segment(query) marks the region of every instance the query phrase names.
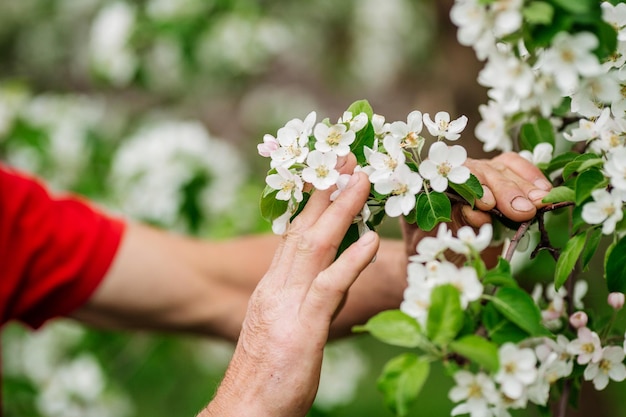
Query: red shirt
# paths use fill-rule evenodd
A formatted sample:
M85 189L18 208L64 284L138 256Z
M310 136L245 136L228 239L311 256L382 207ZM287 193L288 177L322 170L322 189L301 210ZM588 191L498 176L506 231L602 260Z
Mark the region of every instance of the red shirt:
M0 164L0 326L11 320L19 320L34 328L41 326L47 319L68 314L86 302L102 280L112 262L122 237L124 226L122 221L108 217L76 196L58 198L51 196L42 184L36 180Z

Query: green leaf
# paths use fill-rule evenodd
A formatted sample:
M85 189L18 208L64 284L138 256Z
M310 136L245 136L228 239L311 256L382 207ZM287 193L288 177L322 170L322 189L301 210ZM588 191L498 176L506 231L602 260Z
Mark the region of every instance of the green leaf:
M608 179L597 169L591 169L583 172L576 178L575 187L575 194L576 196L575 201L577 205L582 204L586 199L590 197L593 191L598 188L604 188L608 183Z
M553 158L548 165L546 171L548 174L560 169L564 168L567 164L575 159L579 154L575 152L569 151L571 152L566 152L558 155ZM569 111L569 106L568 109Z
M458 333L463 326L464 320L464 313L461 307L459 290L450 284L446 284L435 287L431 294L431 304L429 309L426 327L426 333L429 339L438 345L444 346L455 338Z
M603 166L604 161L595 154L591 153L586 153L576 157L574 160L568 163L564 166L563 171L562 177L566 179L576 172L583 172L586 170L596 166Z
M476 198L481 198L483 194L483 190L482 186L477 178L472 174L470 174L470 178L463 184L457 184L450 182L448 183L450 187L470 204L473 209Z
M523 17L524 15L524 20L530 24L538 24L549 25L552 21L554 13L554 8L549 4L545 2L541 1L533 1L526 7L522 11Z
M575 14L583 14L590 13L593 9L594 4L597 3L597 0L551 0L552 3L557 5L566 11Z
M529 337L529 334L502 316L495 307L493 303L488 303L483 310L482 316L481 317L490 338L493 342L499 345L509 342L517 343Z
M372 148L375 141L375 134L374 129L370 121L364 128L357 132L354 142L350 145L352 153L356 156L358 164L362 166L366 164L366 159L364 151L365 146Z
M380 313L369 319L365 325L355 326L351 329L355 332L368 332L374 337L379 340L392 345L410 348L418 347L423 337L422 331L418 321L399 310L388 310Z
M523 148L532 151L537 144L546 142L554 146L555 140L554 128L550 121L543 118L539 118L533 123L525 123L522 127L520 133L520 141Z
M418 195L416 207L416 217L418 226L425 231L430 231L440 222L447 222L451 221L451 204L449 199L445 194L431 191L432 192L423 192Z
M468 335L450 343L449 348L454 352L476 363L485 369L490 372L496 372L499 367L498 348L494 343L490 342L482 337L475 335Z
M485 276L482 281L484 285L492 285L504 287L518 287L517 281L513 278L510 267L509 263L504 258L500 257L497 266L487 272Z
M581 265L583 270L587 270L588 266L594 255L598 247L602 237L601 228L592 228L587 231L587 243L581 256Z
M585 234L580 234L570 238L561 252L555 268L555 282L554 280L555 289L560 289L574 269L577 261L584 247L587 235Z
M547 203L572 202L576 200L576 196L575 190L569 187L565 186L559 186L551 189L549 193L543 198L542 202Z
M354 102L348 107L347 111L351 112L354 118L358 115L363 112L367 114L368 120L371 120L373 115L373 110L370 104L367 100L363 99L362 100L358 100Z
M416 398L422 389L428 377L430 370L430 364L426 359L420 358L416 355L411 353L404 353L390 360L385 366L377 382L377 387L383 394L386 405L398 416L406 416L411 405L415 402Z
M612 248L605 261L605 270L607 285L609 292L617 292L626 293L626 237L622 237Z
M491 301L496 309L507 319L528 333L532 336L546 336L551 334L541 323L542 320L540 310L531 297L527 292L519 288L504 287L499 289L493 298L491 296Z
M278 190L272 190L270 187L266 187L260 202L260 209L262 217L267 220L271 222L286 212L288 207L288 202L283 200L277 200L276 197ZM268 188L270 190L268 193Z
M337 258L351 245L358 240L360 236L359 231L358 224L354 223L349 226L349 227L343 239L338 248L336 258Z

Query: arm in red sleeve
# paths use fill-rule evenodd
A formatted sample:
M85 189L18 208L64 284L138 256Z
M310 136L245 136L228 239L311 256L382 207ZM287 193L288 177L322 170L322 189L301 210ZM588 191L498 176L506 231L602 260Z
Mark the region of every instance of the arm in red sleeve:
M53 197L39 181L0 164L0 325L12 320L19 320L35 328L41 326L47 319L68 314L86 302L105 276L113 260L121 240L125 223L105 215L81 199L71 196L60 198Z

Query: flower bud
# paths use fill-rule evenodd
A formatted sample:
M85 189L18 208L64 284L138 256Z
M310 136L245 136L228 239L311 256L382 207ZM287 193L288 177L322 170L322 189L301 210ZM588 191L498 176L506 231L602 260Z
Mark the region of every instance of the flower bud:
M617 311L623 308L625 301L625 296L623 293L617 292L613 292L608 295L608 297L607 301L610 306Z
M570 316L569 321L572 327L576 329L578 329L582 328L586 326L588 321L588 317L586 313L582 311L577 311Z

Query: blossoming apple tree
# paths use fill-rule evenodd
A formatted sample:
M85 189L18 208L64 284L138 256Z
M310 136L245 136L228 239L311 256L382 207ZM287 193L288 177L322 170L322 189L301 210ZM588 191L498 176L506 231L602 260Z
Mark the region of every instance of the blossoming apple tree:
M455 383L448 396L454 404L451 414L475 417L510 416L510 411L535 404L545 416L554 411L561 417L584 379L601 391L609 382L626 380L624 330L615 325L615 314L623 307L626 290L626 224L623 218L626 189L626 4L622 1L602 2L594 0L456 0L450 17L458 27L458 41L473 48L484 65L477 82L488 88L489 101L479 108L482 118L474 132L486 150L516 151L537 165L553 183L553 190L543 199L548 205L531 221L510 227L498 266L488 270L480 253L494 242L500 222L484 226L478 231L463 226L454 236L447 226L455 200L471 204L482 195L482 186L464 165L468 153L456 143L467 124L467 117L452 118L445 110L433 116L412 110L406 120L388 122L364 101L354 102L335 123L327 119L318 122L314 111L304 118L291 120L274 135L265 135L258 152L272 161L260 207L276 233L284 233L291 219L304 206L310 193L305 186L308 182L314 190L338 187L331 200L345 187L346 178L337 171L337 159L352 151L372 184L369 199L345 237L343 247L356 239L363 230L377 227L385 217L399 217L437 235L421 239L407 269L408 284L400 308L380 313L354 331L366 331L382 341L408 349L387 363L377 384L391 410L405 416L429 376L432 361L442 361ZM530 257L543 250L555 258L552 283L529 290L516 278L510 262L523 236L532 231L539 240ZM578 274L588 268L599 248L603 248L603 272L606 284L611 315L607 318L583 304L588 285ZM568 215L569 220L560 232L570 237L562 247L555 246L548 231L555 213ZM460 266L445 257L451 253L462 255L466 261Z

